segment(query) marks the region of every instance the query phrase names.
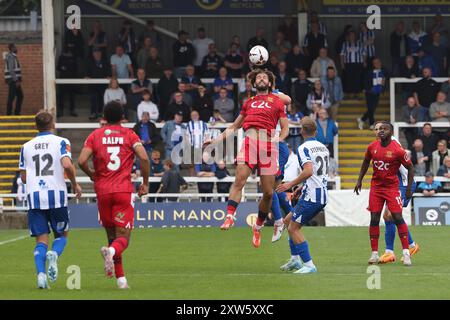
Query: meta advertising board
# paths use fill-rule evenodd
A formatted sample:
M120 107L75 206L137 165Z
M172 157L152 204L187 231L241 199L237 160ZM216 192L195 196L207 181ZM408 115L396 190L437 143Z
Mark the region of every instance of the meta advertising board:
M159 228L170 227L219 227L223 222L227 214L226 203L220 202L210 202L208 203L140 203L135 205L135 228L151 228L155 227ZM99 227L98 209L96 204L76 204L69 205L70 215L70 224L71 228L95 228ZM257 217L258 205L256 202L244 202L239 205L238 209L237 220L235 226L240 227L245 227L252 226Z
M323 0L323 9L322 13L327 14L358 14L367 15L367 7L371 5L376 5L380 7L382 14L438 14L436 13L445 14L450 14L450 0L402 0L400 1L384 0Z
M429 225L433 226L450 225L450 197L441 197L437 196L435 197L418 197L414 198L414 202L415 222L416 225Z
M250 15L277 15L281 14L280 2L272 0L103 0L102 3L130 14L141 15L231 15L235 14ZM105 15L112 14L85 1L81 1L77 4L80 6L82 14L87 15Z

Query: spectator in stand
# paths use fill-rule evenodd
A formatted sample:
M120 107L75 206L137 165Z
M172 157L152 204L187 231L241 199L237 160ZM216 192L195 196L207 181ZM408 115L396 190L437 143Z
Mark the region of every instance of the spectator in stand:
M197 75L201 75L202 74L204 69L202 67L203 60L205 56L207 56L210 50L209 47L212 44L214 44L214 40L210 38L206 37L206 35L205 28L201 27L197 29L197 38L194 39L192 43L195 50L196 54L194 62L195 70Z
M206 122L200 120L199 113L195 110L193 110L190 115L191 119L187 124L187 133L192 151L191 154L194 157L191 157L191 162L196 164L201 163L202 159L202 148L205 140L207 140L206 135L210 133Z
M366 22L361 22L360 25L359 40L363 43L366 54L367 60L367 65L370 66L372 65L372 61L375 57L375 34L374 30L368 30Z
M110 102L112 101L116 101L120 103L124 109L125 109L127 102L126 96L124 90L120 88L118 79L114 77L111 77L108 89L105 90L104 97L104 105L106 105Z
M150 54L145 63L145 70L148 77L149 78L156 78L158 79L162 77L164 73L164 62L160 56L159 58L159 52L157 48L155 47L151 47L150 50Z
M367 110L365 114L360 118L358 118L358 126L360 130L363 130L364 124L368 119L369 122L370 130L373 130L375 121L375 112L378 105L380 96L385 89L388 80L388 76L387 71L382 65L380 58L374 58L372 61L372 65L370 69L365 76L364 83L364 87L366 100Z
M432 152L436 150L439 139L437 135L432 132L432 125L429 123L425 123L422 128L422 132L419 136L418 138L423 142L425 155L429 157L430 161L431 161L432 156Z
M341 80L336 74L336 69L331 66L328 66L326 76L321 79L321 82L324 89L328 94L331 105L329 109L329 114L332 119L335 120L337 119L338 111L340 104L344 97L344 94Z
M110 60L112 69L112 75L119 79L125 79L134 78L134 72L132 62L129 56L125 53L124 48L121 44L116 47L116 54L112 55Z
M216 171L216 166L214 163L210 164L211 160L212 160L208 152L204 152L200 163L195 163L195 168L196 176L202 178L202 177L209 178L215 177ZM214 182L197 182L199 194L209 194L213 193ZM212 197L201 197L201 202L208 202L212 201Z
M285 35L282 32L278 31L275 38L275 42L273 46L271 46L270 50L271 54L276 55L280 61L284 61L285 60L287 55L290 51L291 49L291 45L289 41L285 39Z
M241 77L242 71L244 64L244 60L240 54L238 52L238 44L234 43L231 43L228 54L225 57L224 61L224 65L227 69L229 75L233 78L237 78Z
M339 36L337 40L336 39L335 48L336 56L340 56L345 42L349 40L348 39L349 32L353 30L353 26L350 24L349 24L344 27L343 31Z
M408 55L407 57L406 55L405 61L400 65L400 69L399 76L402 77L410 79L414 79L418 77L419 75L419 69L417 64L412 56ZM413 95L415 84L413 83L403 83L405 84L401 84L401 88L402 98L405 103L407 99L407 98Z
M255 94L254 88L253 87L250 81L246 81L245 84L245 91L240 92L238 97L239 109L241 109L243 105L248 99L252 98Z
M144 39L144 41L143 46L138 50L137 57L137 68L141 69L145 69L146 67L147 60L149 59L150 55L150 51L152 47L151 37L148 37Z
M227 90L227 96L232 99L233 95L234 86L232 78L228 76L227 70L224 66L219 69L219 75L216 79L215 77L213 85L214 86L215 98L217 98L221 89L224 88Z
M280 91L288 95L292 86L292 80L290 76L287 72L287 67L286 62L282 61L278 64L278 69L276 73L276 88Z
M416 176L424 176L427 171L429 171L430 167L430 157L424 153L422 140L418 139L417 138L414 142L413 147L411 154L411 160L414 166L414 172Z
M298 159L297 151L289 144L288 145L289 151L289 155L288 160L285 166L284 176L284 180L282 181L289 182L290 182L297 178L301 172L301 168Z
M297 110L296 106L293 104L289 104L287 110L287 116L289 123L289 125L294 126L289 129L289 135L286 141L290 147L291 145L294 150L296 154L297 153L298 147L301 145L302 141L302 137L300 132L301 130L300 125L300 121L304 116L301 112Z
M222 66L223 63L221 58L217 53L216 49L216 45L214 43L210 43L208 49L209 51L207 55L203 58L202 63L202 76L206 78L214 78L218 76L218 71Z
M268 50L269 50L269 45L266 39L264 39L264 30L262 27L258 27L256 31L256 35L248 40L247 47L247 52L249 52L251 48L252 48L257 45L260 45L264 47Z
M193 110L195 110L199 113L200 119L201 120L208 123L213 114L214 107L213 106L213 102L204 85L200 83L198 86L198 93L195 100L193 108Z
M131 102L132 106L131 106L133 110L136 110L137 106L142 100L142 95L145 90L147 90L151 93L153 93L153 86L151 82L147 77L144 69L138 69L137 72L137 79L132 82L131 85Z
M438 169L444 164L444 161L445 157L450 156L450 151L447 147L447 141L445 140L440 140L437 145L437 150L435 150L432 154L431 170L433 174L437 174Z
M434 18L433 24L430 27L427 33L431 35L437 32L439 32L441 36L440 38L440 42L444 47L448 47L448 28L444 24L443 16L441 14L437 14Z
M171 159L171 153L174 147L183 141L183 138L185 134L186 126L183 122L184 115L182 111L179 111L175 114L173 119L166 122L161 130L161 136L163 140L165 149L165 159Z
M182 99L185 104L189 106L189 108L192 108L193 104L193 100L191 96L190 95L186 93L186 84L182 82L181 81L178 85L178 89L177 91L181 92L182 96ZM174 102L175 98L174 95L176 94L174 93L171 98L170 103Z
M64 41L64 46L67 47L77 61L77 65L81 65L82 61L84 58L85 42L81 31L75 28L71 30L67 29L66 29Z
M425 175L425 182L421 182L418 186L417 191L418 192L422 193L425 197L431 197L438 193L442 191L442 186L441 182L437 181L434 181L434 174L431 172L427 172Z
M181 190L187 190L188 185L184 179L176 169L174 163L168 159L164 161L164 169L165 171L162 177L160 187L157 193L180 193ZM169 197L164 199L169 202L174 202L178 201L178 197Z
M331 105L328 94L323 88L320 80L316 80L314 83L314 87L311 93L309 93L306 103L307 107L310 111L310 115L315 121L318 117L318 113L321 108L328 109Z
M214 101L214 110L218 110L220 114L226 121L227 122L232 122L235 120L234 111L234 101L230 98L228 97L228 93L226 88L224 87L220 89L219 94L219 98Z
M103 79L107 78L111 76L111 71L108 63L105 62L102 56L102 51L98 50L94 50L93 54L93 58L88 62L87 75L87 79ZM89 88L91 96L90 103L91 101L91 114L89 118L91 120L96 120L102 116L103 110L103 96L106 89L106 86L102 84L91 84Z
M220 115L219 111L215 110L214 109L213 115L209 120L210 129L209 132L210 139L213 140L217 138L222 132L222 130L213 127L217 124L226 123L225 119Z
M22 89L22 70L17 55L18 50L17 49L16 44L12 43L7 46L9 51L4 58L4 62L5 66L4 73L5 82L8 87L8 91L7 106L6 115L12 115L13 111L13 105L15 99L16 101L15 110L14 115L21 115L21 108L24 96Z
M286 15L284 18L283 22L278 28L278 32L284 33L283 34L285 39L290 42L291 47L292 47L297 44L298 44L298 27L297 23L295 23L293 19L290 15Z
M248 54L244 47L241 46L241 43L240 38L238 35L234 35L232 38L231 43L235 43L237 46L237 53L242 57L244 62L246 62L248 59Z
M312 91L313 86L312 82L309 81L306 76L306 70L300 69L298 73L298 79L293 83L292 92L292 96L297 109L305 115L309 115L310 113L307 107L307 101L309 93Z
M431 57L437 70L436 76L443 77L447 75L446 70L447 72L447 48L442 44L440 40L441 36L439 32L432 33L432 41L430 45L425 46L425 50Z
M145 149L149 158L151 157L152 150L162 141L161 137L158 133L157 129L154 123L150 121L150 116L148 112L142 112L142 118L135 125L133 129L136 134L140 137L141 142Z
M356 39L356 34L354 31L350 31L348 35L348 41L344 42L342 48L340 55L341 67L343 71L344 83L344 92L353 94L353 98L357 98L357 94L361 93L364 67L367 65L366 57L366 53L362 42Z
M174 92L178 90L178 86L179 84L177 79L173 73L172 69L166 65L163 69L163 75L160 79L158 83L157 89L158 93L160 110L160 114L165 114L165 110L166 110L170 102L172 96Z
M450 102L450 77L449 80L443 83L442 84L440 90L440 91L445 93L446 95L446 101L449 102Z
M319 21L318 13L314 11L309 15L309 18L310 20L307 29L308 32L310 32L312 28L312 24L315 23L317 23L319 28L319 32L326 36L327 34L327 28L325 24L321 21Z
M295 45L292 50L288 54L286 58L286 62L288 67L288 71L292 77L297 76L299 71L302 69L305 70L308 68L307 58L302 51L301 47L299 45Z
M319 26L317 22L313 22L311 25L311 31L305 36L303 44L303 49L305 54L308 58L308 64L310 67L312 63L319 55L319 49L328 47L326 36L319 32Z
M432 77L437 77L438 67L435 63L432 57L425 49L426 48L422 48L419 50L418 57L418 64L419 70L423 70L424 68L428 68L432 71L431 72Z
M148 20L146 24L146 28L145 29L141 34L139 38L139 42L141 46L142 45L144 41L144 39L148 37L151 39L152 45L156 47L157 49L161 49L162 45L162 40L160 35L155 29L154 21L152 20Z
M415 59L418 63L418 59L419 51L424 48L422 47L426 44L427 38L427 34L422 30L419 22L418 21L414 21L412 25L412 30L410 34L408 36L408 43L411 54Z
M423 78L416 83L414 89L414 96L416 99L416 103L428 109L430 108L430 106L435 100L440 88L440 84L435 81L432 78L431 70L428 68L424 68L422 71Z
M157 122L159 118L159 110L156 104L154 104L151 100L151 92L145 89L142 93L143 101L141 101L137 108L137 120L141 122L143 115L145 112L149 114L149 120L153 122Z
M185 84L185 90L186 94L190 95L193 101L196 99L198 92L198 87L201 82L200 78L199 77L195 75L195 70L193 65L189 65L186 67L186 71L185 73L181 79L181 82Z
M321 48L319 51L319 56L312 64L310 72L311 77L316 78L322 78L326 76L327 76L327 71L329 67L333 67L336 71L336 67L334 61L330 58L328 56L328 49L326 48Z
M427 110L421 106L418 106L414 97L412 96L407 99L407 103L403 106L402 111L402 121L411 124L415 124L418 122L422 122L426 121L427 115ZM411 150L413 145L413 141L417 138L418 134L418 128L402 128L404 133L407 141L407 148Z
M192 44L187 42L189 34L186 31L182 30L178 32L178 40L174 43L172 47L173 57L173 64L175 68L175 75L177 78L181 78L185 71L186 65L192 65L194 60L195 54L195 50Z
M134 59L135 59L137 43L137 38L132 26L132 22L129 20L125 20L123 23L122 27L117 36L119 44L124 48L124 53L129 56L132 62L133 67L136 67L136 63Z
M276 73L278 69L279 60L277 56L275 55L271 55L269 59L269 61L266 65L259 67L263 69L265 68L269 70L274 73Z
M450 156L446 156L443 161L443 165L441 165L437 173L437 176L445 177L446 178L450 178Z
M164 169L163 165L161 161L161 152L157 150L153 150L151 154L150 161L150 177L162 177L164 173ZM149 194L153 194L157 192L160 186L160 182L150 182L149 185ZM161 198L155 198L149 197L149 202L161 202Z
M392 67L392 72L394 76L401 75L401 66L403 65L406 58L410 53L409 43L408 38L405 31L405 26L403 20L397 23L395 30L391 33L390 38L390 51ZM419 73L415 73L416 75Z
M226 167L225 162L221 160L217 162L217 164L215 173L215 177L220 180L231 176L229 172ZM229 194L230 189L232 184L231 182L217 182L216 184L218 193ZM228 201L228 197L224 197L226 198L221 198L221 202L226 202Z
M432 103L429 110L430 116L433 122L438 122L449 123L450 117L450 103L446 101L446 94L440 91L437 95L436 102ZM435 131L441 139L446 139L447 135L448 128L436 128Z
M90 33L89 38L88 46L89 50L88 55L91 59L93 56L93 52L97 51L101 51L102 58L104 63L108 62L107 61L107 39L106 34L102 29L100 21L96 20L94 23L94 30Z
M334 159L334 138L338 133L338 129L335 122L331 119L329 119L327 109L321 108L318 113L318 117L316 121L317 125L317 137L316 135L317 140L326 146L329 151L330 157Z
M65 46L58 60L57 70L59 73L59 78L64 79L77 78L77 63L72 51L66 46ZM69 85L62 85L59 87L58 102L58 117L64 116L64 107L65 97L69 95L69 105L70 115L76 117L78 116L75 110L75 91L73 86ZM9 84L9 95L12 96L11 91L12 93L11 87L15 89L14 95L17 95L16 108L15 114L20 114L20 112L23 96L20 83L21 83L21 75L15 77L17 78L16 83L11 80L7 80ZM12 104L14 97L8 97L8 109L7 113L9 116L12 112ZM13 75L14 71L9 73ZM17 82L20 85L16 85Z
M164 121L167 121L174 118L174 115L181 112L183 116L183 122L185 123L189 121L190 119L190 114L191 110L190 106L183 101L183 93L180 91L176 91L173 96L173 102L171 102L167 108L167 109L164 116Z

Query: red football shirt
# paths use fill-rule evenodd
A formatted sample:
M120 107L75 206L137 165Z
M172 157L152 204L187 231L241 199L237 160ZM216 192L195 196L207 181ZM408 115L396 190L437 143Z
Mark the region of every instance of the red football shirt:
M134 190L131 180L131 173L134 161L134 147L140 143L140 138L130 129L118 125L108 126L97 129L89 135L85 142L85 147L93 150L93 160L95 173L94 180L94 188L97 195L124 192L132 193Z
M249 128L266 129L270 135L275 130L280 118L286 118L285 106L281 99L271 93L267 95L257 95L246 101L243 106L240 114L245 117L243 128L246 132Z
M399 169L402 164L406 167L410 165L411 161L406 152L400 145L394 141L391 141L388 146L384 147L382 146L380 141L376 140L368 146L364 159L373 161L373 174L371 183L371 187L378 188L382 187L397 190L399 187L399 182L398 175Z

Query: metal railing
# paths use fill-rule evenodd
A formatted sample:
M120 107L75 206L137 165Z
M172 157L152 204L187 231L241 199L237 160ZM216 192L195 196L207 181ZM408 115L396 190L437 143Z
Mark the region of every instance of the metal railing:
M394 130L394 135L395 137L399 137L400 129L403 128L422 128L425 123L431 123L432 127L435 128L450 128L450 123L440 122L419 122L415 124L411 124L404 122L393 122Z

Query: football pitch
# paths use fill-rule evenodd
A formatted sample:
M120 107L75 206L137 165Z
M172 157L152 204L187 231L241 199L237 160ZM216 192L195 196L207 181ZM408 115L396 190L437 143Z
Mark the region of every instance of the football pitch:
M25 230L0 231L0 256L1 260L0 299L251 299L275 300L282 299L450 299L450 227L411 227L412 234L421 247L421 251L413 257L413 267L404 267L400 262L401 253L400 240L396 239L395 246L398 262L387 265L380 265L381 289L367 289L367 281L372 274L367 272L370 249L367 228L339 228L309 227L304 230L319 273L307 275L295 275L281 272L278 267L290 257L286 231L281 240L274 244L270 243L272 227L264 227L261 247L255 250L251 244L251 228L236 228L226 232L213 228L155 229L138 229L133 231L131 243L124 255L124 267L131 290L121 291L116 288L116 281L104 277L103 264L99 251L106 238L103 230L72 230L66 250L59 261L60 276L57 282L51 285L51 290L37 290L33 256L34 240L29 239ZM81 290L68 290L65 283L70 276L65 270L71 265L78 265L81 271ZM380 252L384 252L384 237L383 232L380 241Z

